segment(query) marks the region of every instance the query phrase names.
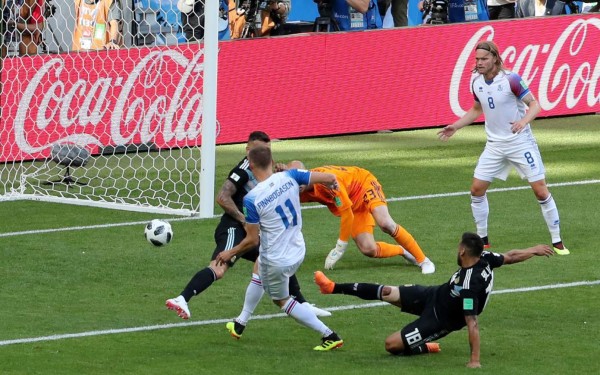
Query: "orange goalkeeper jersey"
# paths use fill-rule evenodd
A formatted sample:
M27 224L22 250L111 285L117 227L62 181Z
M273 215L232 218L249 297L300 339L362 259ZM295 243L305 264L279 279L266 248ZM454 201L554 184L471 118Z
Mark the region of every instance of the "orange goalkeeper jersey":
M374 207L386 204L385 197L381 186L373 174L362 168L351 166L324 166L311 169L311 171L336 174L339 187L338 191L331 190L323 185L317 184L312 190L302 192L300 197L302 202L317 202L327 206L332 213L337 216L342 217L342 221L340 231L340 238L346 242L357 223L354 223L354 213L363 212L369 213Z

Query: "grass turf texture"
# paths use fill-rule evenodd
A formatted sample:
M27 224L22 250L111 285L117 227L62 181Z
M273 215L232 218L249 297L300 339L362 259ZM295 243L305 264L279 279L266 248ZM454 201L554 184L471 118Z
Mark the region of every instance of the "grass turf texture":
M156 215L35 202L1 202L0 263L0 341L62 334L183 323L174 313L165 309L164 300L177 295L196 271L208 264L214 247L212 235L218 219L172 221L175 237L169 246L155 249L143 239L143 223ZM465 373L469 350L466 329L441 340L442 353L408 358L389 356L384 350L384 338L415 318L389 306L342 310L323 320L347 341L344 347L332 353L316 353L311 350L319 341L318 334L285 317L251 321L240 342L230 338L222 322L238 315L251 269L250 263L241 261L223 279L191 301L192 323L215 319L218 323L0 346L0 374L153 374L166 373L271 374L292 373L365 374L429 373L448 374ZM600 285L494 295L480 319L483 372L498 374L533 374L598 373L598 361ZM446 144L436 140L436 129L402 132L273 142L276 160L302 159L309 167L327 164L358 165L371 170L379 179L388 198L467 191L485 137L480 125L463 129ZM335 270L326 272L334 281L437 284L446 282L456 267L456 245L463 231L474 231L467 194L437 198L391 201L388 206L393 217L413 234L437 267L435 275L422 275L417 267L407 265L400 259L370 259L360 254L353 243ZM595 261L600 205L597 199L600 183L584 185L550 187L561 213L563 238L573 254L566 257L539 258L497 270L494 290L499 290L600 279ZM547 170L548 183L590 180L600 178L600 120L598 115L535 121L534 129ZM549 235L532 192L528 189L490 193L490 238L495 252L549 242ZM298 275L306 298L322 307L359 305L367 302L347 296L322 296L312 281L312 271L322 268L324 258L337 239L338 220L324 208L303 210L307 257ZM217 146L217 186L244 153L244 145ZM103 224L125 224L116 226L18 235L14 232ZM491 188L527 187L514 173L506 182L496 181ZM279 310L264 297L255 314L259 315L278 314ZM388 240L378 229L377 239Z

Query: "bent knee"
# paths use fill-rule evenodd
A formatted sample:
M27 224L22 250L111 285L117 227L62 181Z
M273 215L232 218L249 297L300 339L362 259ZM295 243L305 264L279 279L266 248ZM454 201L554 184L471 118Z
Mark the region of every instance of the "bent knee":
M384 219L377 222L377 224L381 230L385 233L389 235L392 235L395 230L396 230L397 224L391 216L389 216Z
M360 246L359 249L365 256L373 258L374 257L377 255L377 248L376 244L375 246L368 245L370 246Z
M213 272L215 276L215 281L220 279L222 278L229 267L226 265L222 265L218 266L215 264L211 263L211 265L209 266Z

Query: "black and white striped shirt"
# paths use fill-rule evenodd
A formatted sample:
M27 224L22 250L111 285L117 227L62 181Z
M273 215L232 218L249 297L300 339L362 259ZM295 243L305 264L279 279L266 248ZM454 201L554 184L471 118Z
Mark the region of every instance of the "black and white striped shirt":
M465 316L470 315L478 315L482 312L486 305L493 287L493 280L494 278L493 269L502 266L504 259L503 255L484 251L478 263L471 267L467 268L461 268L455 272L448 282L439 286L436 292L435 312L439 320L445 323L450 330L458 330L465 326Z

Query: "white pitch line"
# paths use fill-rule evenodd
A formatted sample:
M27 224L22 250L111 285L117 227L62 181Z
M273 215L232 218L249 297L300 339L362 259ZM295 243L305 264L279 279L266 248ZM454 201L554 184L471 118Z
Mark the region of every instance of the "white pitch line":
M144 225L148 221L139 221L137 222L132 222L105 224L59 228L1 233L0 238L25 235L32 235L59 232L96 229L114 227ZM386 198L387 202L392 202L413 200L439 198L470 195L469 191L459 192L444 193L424 195L401 197ZM549 187L574 186L578 185L599 184L600 180L585 180L579 181L548 184ZM488 193L531 189L529 185L525 186L489 189ZM167 219L169 221L202 220L195 217L179 217ZM321 209L326 207L322 205L316 204L315 205L303 206L302 209ZM220 217L222 215L216 215L212 218Z
M17 344L23 344L39 342L52 341L75 338L115 334L131 333L184 327L199 326L217 324L223 324L233 319L224 319L208 320L189 322L176 323L137 327L117 329L110 329L67 334L61 334L29 338L25 338L0 341L0 346L5 346ZM600 280L585 281L557 284L530 287L507 289L492 291L492 294L502 294L528 292L544 290L584 286L600 285ZM376 307L389 305L385 302L372 302L374 303L357 304L325 308L325 310L332 311L338 311ZM282 312L277 314L260 315L252 317L252 320L266 320L288 316Z

